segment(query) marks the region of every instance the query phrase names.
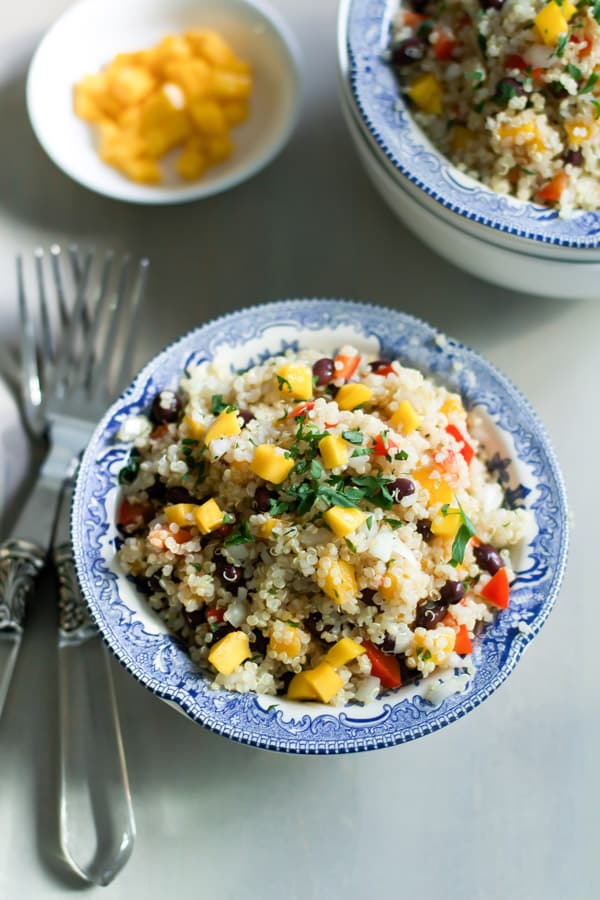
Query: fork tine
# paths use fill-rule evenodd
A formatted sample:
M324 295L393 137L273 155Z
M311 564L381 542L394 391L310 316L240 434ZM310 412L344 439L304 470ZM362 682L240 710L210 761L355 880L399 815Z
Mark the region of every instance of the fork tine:
M52 386L55 392L60 395L64 394L78 365L74 350L77 336L82 317L82 312L86 302L86 294L93 256L93 250L85 253L83 262L81 279L77 289L75 302L71 311L58 354L58 360L54 375ZM57 263L55 270L59 271L58 254L55 258Z
M117 389L121 389L129 379L131 372L131 359L136 333L137 314L146 289L149 264L149 259L143 258L139 263L136 279L132 291L131 300L129 306L129 319L125 329L127 336L122 352L122 356L118 371L116 385Z
M67 307L64 288L60 266L60 260L61 248L57 243L50 247L50 252L51 266L54 280L61 323L61 329L64 330L68 324L69 314Z
M92 304L92 317L82 354L77 387L89 385L91 381L91 376L95 358L95 346L100 328L108 294L108 287L114 256L113 250L107 250L105 254L100 275L98 293Z
M108 330L104 342L104 347L97 359L96 365L91 373L90 384L92 395L98 397L110 394L109 377L111 362L111 355L114 349L119 321L119 313L126 295L127 279L131 256L127 254L122 257L116 292L108 309Z
M20 254L16 259L19 313L20 319L20 344L22 371L22 400L25 418L29 428L36 437L40 437L44 430L44 419L42 413L42 393L40 376L37 359L34 327L27 308L23 275L23 262Z
M53 362L55 358L50 325L46 290L45 285L43 268L44 252L42 248L37 248L34 253L35 266L38 294L40 314L41 334L41 348L43 357L47 362L49 367ZM44 371L44 377L47 381L49 374L49 370Z
M76 291L80 283L83 274L79 248L77 244L73 243L68 246L68 253L71 266L73 281ZM86 334L91 324L90 311L86 302L83 309L82 317L84 335Z

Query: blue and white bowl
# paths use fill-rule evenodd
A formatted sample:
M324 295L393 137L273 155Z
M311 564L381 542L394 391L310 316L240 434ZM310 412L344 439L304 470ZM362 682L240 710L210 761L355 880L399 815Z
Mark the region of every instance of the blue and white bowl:
M384 57L389 44L390 24L401 0L341 0L338 21L338 59L342 105L354 141L368 147L379 171L379 179L390 185L389 194L400 189L402 200L389 199L381 185L376 185L401 218L411 227L413 200L423 209L427 220L426 233L433 229L428 241L434 248L452 241L450 229L459 233L464 252L452 247L445 255L463 267L502 285L535 293L568 298L597 297L600 272L600 212L580 212L562 219L555 210L498 194L458 170L432 144L414 121L398 87L397 79ZM473 268L473 256L480 253L492 256L492 263ZM495 247L511 253L510 266L502 254L494 254ZM517 276L511 269L513 265L525 273Z
M505 377L471 350L406 314L373 305L340 300L292 300L255 307L220 318L191 332L156 356L108 411L93 434L80 466L72 513L72 536L78 577L92 617L112 651L128 671L154 693L210 730L247 744L279 751L312 754L344 753L392 746L429 734L465 715L500 687L547 618L559 589L567 553L567 510L564 489L556 460L543 428L527 401ZM118 537L115 522L120 493L117 476L131 448L115 439L123 419L147 410L152 399L163 387L176 387L185 366L216 357L237 372L287 348L314 347L328 355L345 342L378 357L396 357L462 395L468 408L477 407L485 423L484 443L491 469L503 489L508 505L522 505L532 511L535 534L514 552L513 563L517 576L511 592L511 605L478 637L474 649L475 674L457 670L463 691L447 697L441 685L436 705L423 698L432 681L405 687L369 704L338 708L289 701L279 697L211 690L208 678L195 668L188 655L117 566L114 552Z

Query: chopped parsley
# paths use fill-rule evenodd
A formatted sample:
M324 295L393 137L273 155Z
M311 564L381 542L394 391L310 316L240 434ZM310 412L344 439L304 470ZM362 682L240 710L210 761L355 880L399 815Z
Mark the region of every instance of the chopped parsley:
M224 546L237 545L252 542L254 539L249 529L248 522L249 521L245 520L243 522L236 526L230 535L224 539Z
M359 429L353 429L342 432L342 438L352 444L359 445L363 443L363 435Z
M475 535L476 531L474 524L466 514L457 498L458 513L461 523L452 545L452 556L449 564L455 567L463 562L465 549L470 538ZM444 513L444 508L442 508L443 515L447 515L447 504L446 506L446 513Z
M129 462L118 471L118 483L121 485L131 484L136 478L139 471L141 459L139 453L135 450L133 450L130 455Z
M293 391L292 386L289 380L278 374L276 374L276 378L278 383L279 390L283 392L284 386L290 394Z

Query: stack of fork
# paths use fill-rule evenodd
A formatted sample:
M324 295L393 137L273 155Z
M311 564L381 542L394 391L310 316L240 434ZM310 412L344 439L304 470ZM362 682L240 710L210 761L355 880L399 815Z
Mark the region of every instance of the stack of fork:
M34 439L47 444L47 452L37 479L9 538L0 547L0 714L5 700L21 643L27 607L38 576L48 561L56 567L59 583L59 618L58 641L61 747L59 837L65 860L85 881L107 885L130 858L135 830L118 717L108 659L96 629L89 618L74 575L69 535L70 498L78 459L105 408L124 383L129 372L137 312L145 290L149 261L141 259L131 285L129 256L116 260L110 251L98 262L92 250L82 253L74 246L65 254L55 244L47 255L39 248L34 255L34 274L39 311L39 339L27 295L23 259L16 258L21 337L22 410L26 427ZM91 828L95 842L90 855L85 839Z

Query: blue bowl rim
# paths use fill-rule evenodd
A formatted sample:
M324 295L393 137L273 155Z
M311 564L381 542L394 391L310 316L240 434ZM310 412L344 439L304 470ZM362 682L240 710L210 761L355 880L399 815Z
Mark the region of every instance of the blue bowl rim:
M155 695L177 707L188 716L212 732L257 748L304 755L332 755L386 748L404 743L434 732L459 719L478 706L499 688L511 673L534 637L539 633L555 603L562 582L568 554L569 539L566 491L556 456L544 426L532 406L522 393L502 372L472 349L435 328L419 318L392 308L367 301L346 300L339 298L294 298L289 300L274 301L227 313L191 330L168 345L145 365L130 385L110 407L97 426L85 450L77 473L71 510L71 530L75 570L91 619L98 628L103 641L129 673ZM156 684L149 684L149 679L122 657L114 641L105 633L94 595L90 593L83 551L83 540L86 530L81 528L83 493L99 443L109 423L126 399L136 394L166 357L190 340L210 327L222 327L244 313L250 312L255 316L277 310L287 311L285 321L289 322L290 312L324 306L334 312L339 308L357 314L360 318L372 311L400 320L427 333L433 341L441 337L456 351L484 367L490 375L504 387L527 416L542 449L555 490L554 500L562 514L559 540L554 557L553 576L539 612L527 631L515 633L511 639L510 651L501 669L489 685L472 695L468 692L445 699L441 705L430 708L437 713L454 700L453 707L431 722L424 722L408 730L363 739L307 740L301 736L294 740L282 740L262 735L258 732L241 732L233 725L218 725L195 714L192 702ZM258 696L221 691L214 693L232 695L236 701ZM334 719L331 715L324 714L311 719L312 724ZM335 722L357 721L343 717ZM389 713L393 703L392 698L385 710ZM308 711L299 724L309 719Z
M401 4L401 0L350 0L347 4L340 4L340 16L346 15L345 29L351 93L359 115L380 150L397 170L413 184L451 212L495 231L544 244L575 249L597 249L600 245L600 211L577 211L569 218L561 218L555 209L497 194L481 182L472 180L472 186L464 187L465 177L430 142L413 119L394 82L390 68L382 57L381 29ZM400 126L411 152L401 156L393 147ZM373 89L374 82L364 77L371 72L381 78L377 83L378 91L384 88L377 97ZM384 96L389 104L387 110L376 109ZM377 51L373 47L373 36L377 32Z

